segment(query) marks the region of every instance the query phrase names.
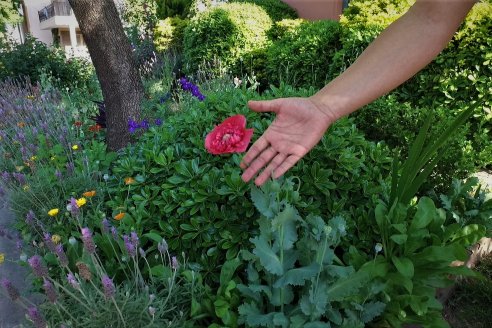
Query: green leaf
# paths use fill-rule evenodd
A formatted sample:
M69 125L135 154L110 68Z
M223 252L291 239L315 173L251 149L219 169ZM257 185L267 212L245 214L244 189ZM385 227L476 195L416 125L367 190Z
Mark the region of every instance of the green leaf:
M266 217L271 219L274 215L273 207L275 204L275 199L273 196L269 196L267 195L258 188L254 186L251 189L251 198L254 205L260 213Z
M231 281L236 270L239 266L241 263L239 259L235 257L235 259L227 261L224 263L221 269L220 278L220 283L221 287L226 285L229 281Z
M364 306L364 310L361 316L361 320L365 323L368 323L374 320L374 319L382 314L386 306L386 304L381 302L371 302L363 305Z
M253 252L259 258L260 262L267 271L273 274L279 275L283 275L283 267L281 262L279 258L268 244L266 240L261 236L250 239L252 243L256 246Z
M482 238L486 236L486 227L476 224L472 224L464 227L456 232L452 238L452 242L455 242L467 246L471 245L475 243Z
M344 278L338 280L327 288L326 292L330 301L341 301L347 297L355 295L358 295L359 289L370 280L370 278L367 272L359 270L359 271L348 277Z
M392 260L393 263L397 269L403 276L408 278L412 278L414 274L414 267L413 263L410 259L406 258L399 258L393 255Z
M156 241L154 242L160 243L163 239L163 237L158 234L153 232L150 232L143 235L144 236L150 239Z
M320 269L319 263L314 262L311 265L304 267L292 269L288 271L279 279L273 284L273 288L278 288L283 287L287 285L299 286L303 286L306 280L308 280L316 276Z
M431 199L427 197L422 197L419 201L417 211L412 221L410 226L410 230L416 230L421 229L426 227L433 221L437 214L435 205Z
M376 222L379 228L382 229L386 222L386 219L387 209L385 205L381 203L378 203L375 209L375 216Z
M293 206L287 205L284 210L275 216L271 223L273 228L275 228L277 238L276 242L283 250L287 250L291 249L298 238L296 227L296 222L301 220L297 212Z
M390 239L394 241L395 243L399 245L403 245L407 240L407 237L409 237L405 234L395 234L391 236L390 235Z
M247 303L239 306L238 310L239 314L243 317L245 321L249 326L256 327L260 326L271 327L273 326L273 320L275 313L263 314L260 311L254 304L249 304Z

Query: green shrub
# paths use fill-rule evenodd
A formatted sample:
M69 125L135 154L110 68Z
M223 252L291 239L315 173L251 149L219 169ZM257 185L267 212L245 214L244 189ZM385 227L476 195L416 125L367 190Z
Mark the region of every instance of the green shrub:
M371 26L386 27L405 13L408 9L416 0L378 0L374 1L370 0L352 0L344 11L340 19L340 23L349 26L355 26L359 25L366 26Z
M182 47L184 29L185 29L188 23L188 20L179 18L178 16L174 17L169 17L163 20L158 21L157 25L154 30L154 45L158 51L163 52L172 49L181 49Z
M270 39L274 41L280 39L288 34L296 34L301 24L307 22L303 19L282 19L282 20L274 22L273 26L270 29L267 34Z
M267 66L266 70L268 75L275 83L284 82L297 86L308 87L313 86L318 89L326 84L331 59L335 53L340 47L340 23L332 21L318 21L316 22L306 22L302 23L295 29L290 29L291 33L286 33L283 37L273 43L267 52Z
M263 8L267 13L273 21L279 21L285 19L294 19L298 17L298 16L295 10L281 0L233 0L230 2L248 3L252 3L257 5Z
M243 55L252 51L265 47L267 43L266 31L271 27L272 22L264 10L254 4L230 3L214 8L198 16L190 22L184 33L184 50L185 70L190 73L194 72L203 64L215 71L226 71Z
M241 171L238 167L241 155L216 156L206 153L204 146L204 138L214 125L236 113L245 114L248 120L248 127L255 128L255 135L259 136L271 120L270 114L260 116L247 110L245 105L248 99L257 96L250 91L233 89L216 93L208 93L205 102L193 102L189 108L169 117L162 127L154 129L143 135L137 144L127 149L117 162L113 170L116 176L110 190L111 200L108 204L115 212L122 211L128 213L121 222L126 229L135 228L136 232L152 231L165 237L172 251L184 251L189 259L202 270L208 281L217 281L217 272L224 259L235 257L241 247L248 246L251 232L257 229L255 220L258 216L249 197L250 186L240 179ZM340 120L326 135L318 146L288 174L301 178L292 202L302 214L324 215L328 216L351 212L360 219L366 216L375 195L384 189L383 178L388 176L390 162L388 149L366 141L349 120ZM298 91L284 87L266 93L265 97L307 96L312 92ZM135 184L125 185L123 181L125 177L135 177ZM373 245L372 239L361 242ZM352 230L357 223L351 222L350 226Z
M432 126L430 140L434 139L441 132L442 126L454 118L453 112L459 112L460 107L458 103L453 108L437 108L427 107L419 108L407 103L401 103L393 96L387 96L377 100L361 109L354 114L357 127L364 131L369 140L378 141L384 140L391 148L401 151L403 156L407 156L410 144L416 137L426 119L430 110L434 112L434 121L439 123ZM445 153L422 189L427 190L435 188L439 191L446 191L454 178L464 178L474 171L475 154L474 154L471 141L466 139L469 132L469 126L460 129L455 139L451 141L444 151Z
M76 58L67 59L64 52L58 48L50 48L45 44L32 37L27 37L24 43L20 44L6 44L0 51L0 80L13 79L19 79L23 80L27 78L33 83L40 82L43 72L53 77L53 82L58 86L62 88L68 87L72 88L77 87L85 87L89 84L94 73L91 64L84 60Z
M183 19L184 19L188 16L191 4L193 0L157 0L157 5L156 14L159 19L165 19L165 18L178 16Z

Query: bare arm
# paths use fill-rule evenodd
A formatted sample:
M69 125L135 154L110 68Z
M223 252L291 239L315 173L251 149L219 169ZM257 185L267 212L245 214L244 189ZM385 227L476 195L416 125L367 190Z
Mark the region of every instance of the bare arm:
M330 110L335 119L348 114L369 103L386 93L392 90L414 75L433 60L448 43L468 12L476 1L472 0L418 0L407 13L388 27L380 35L359 57L346 71L313 96L313 100L321 104L321 108Z
M408 12L392 24L363 52L352 66L313 96L308 98L284 98L267 101L249 101L248 106L256 112L276 112L276 118L261 137L256 141L244 157L240 166L245 170L242 176L244 181L249 181L260 171L254 182L261 186L269 177L278 178L288 170L318 143L330 125L339 118L356 110L395 88L415 74L436 57L449 41L476 0L418 0Z

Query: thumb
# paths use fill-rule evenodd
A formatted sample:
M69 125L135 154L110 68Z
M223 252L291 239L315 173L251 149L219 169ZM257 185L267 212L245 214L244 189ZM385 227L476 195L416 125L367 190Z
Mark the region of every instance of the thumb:
M283 99L275 99L273 100L256 101L252 100L248 101L248 107L252 110L256 112L273 112L277 113L281 107L282 102L283 104Z

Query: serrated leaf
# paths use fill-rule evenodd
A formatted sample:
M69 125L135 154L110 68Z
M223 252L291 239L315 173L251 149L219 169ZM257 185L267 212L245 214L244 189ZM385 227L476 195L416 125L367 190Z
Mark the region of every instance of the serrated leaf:
M281 275L283 274L283 267L281 262L279 258L268 244L266 240L261 236L251 239L251 242L256 246L252 252L259 258L260 262L265 269L272 274Z
M279 279L273 284L273 288L278 288L289 285L298 286L303 286L306 280L308 280L316 276L320 269L320 265L315 262L308 266L299 268L292 269L288 271Z
M291 249L298 238L296 226L296 221L301 220L297 212L293 206L287 205L282 212L278 213L272 221L272 228L277 231L275 233L277 240L276 241L283 250L287 250Z
M367 272L359 271L346 278L339 279L333 284L328 287L326 291L329 301L340 301L344 299L349 296L358 295L359 290L364 284L368 282L370 278Z
M256 187L252 187L251 190L251 198L254 205L259 212L266 217L271 219L274 215L273 206L275 203L275 198L270 195L268 195L263 192L258 188Z
M365 323L368 323L374 320L374 319L382 314L386 306L386 304L381 302L371 302L363 305L364 306L364 310L361 316L361 320Z
M264 327L273 326L273 321L274 313L262 314L258 308L253 304L244 304L238 307L238 311L248 325L253 327L264 326Z
M270 303L275 306L280 306L283 304L289 304L292 302L294 298L294 294L291 287L287 286L279 290L278 288L273 289L272 294L270 299Z

